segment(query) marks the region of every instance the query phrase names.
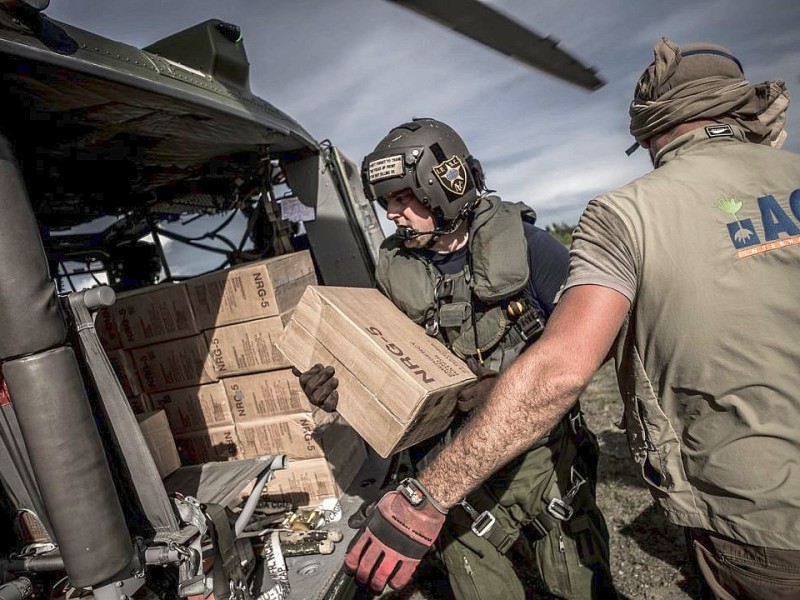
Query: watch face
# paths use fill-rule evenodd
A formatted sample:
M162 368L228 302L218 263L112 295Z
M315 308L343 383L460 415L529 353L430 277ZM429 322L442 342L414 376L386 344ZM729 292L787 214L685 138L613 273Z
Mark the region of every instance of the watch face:
M423 502L424 496L422 493L413 482L407 480L402 483L400 491L409 501L413 506L417 506Z

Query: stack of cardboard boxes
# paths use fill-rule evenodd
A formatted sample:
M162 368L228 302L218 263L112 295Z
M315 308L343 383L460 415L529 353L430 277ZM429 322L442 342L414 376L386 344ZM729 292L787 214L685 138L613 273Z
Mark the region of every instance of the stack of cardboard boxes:
M135 413L163 410L184 462L197 463L279 454L289 457L289 468L267 487L270 498L305 505L339 494L350 483L367 456L361 438L338 416L332 416L310 407L287 361L274 345L306 287L317 282L310 254L304 250L191 279L179 284L164 284L118 295L115 305L97 314L96 329Z

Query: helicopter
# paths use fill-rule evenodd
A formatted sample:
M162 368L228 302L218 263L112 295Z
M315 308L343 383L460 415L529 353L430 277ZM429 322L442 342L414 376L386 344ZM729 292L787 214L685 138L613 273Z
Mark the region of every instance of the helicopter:
M0 285L0 357L5 388L0 395L0 504L13 518L0 546L0 594L5 598L94 596L95 600L129 600L158 571L164 584L155 594L163 597L280 598L280 588L262 563L246 573L235 564L246 551L237 536L248 515L246 507L233 525L209 509L213 502L175 504L156 471L93 330L93 311L114 302L114 293L182 279L171 268L164 247L166 239L219 257L216 270L308 248L322 284L373 288L375 259L383 236L374 208L362 193L360 169L331 143L315 140L296 120L250 92L248 62L239 26L218 20L206 21L138 49L46 17L49 0L3 0L0 4L0 59L4 81L0 139L0 197L4 218L0 228L0 253L5 273ZM595 70L581 64L548 38L542 38L477 0L460 0L460 11L440 0L390 0L568 82L593 91L603 84ZM272 469L281 468L279 456L224 464L237 483L256 479L263 488ZM169 226L205 215L223 216L211 231L189 236ZM339 579L319 577L313 597L342 597L353 590ZM246 224L236 239L224 232L235 215ZM212 578L202 571L205 556L216 556ZM87 277L94 286L80 292L73 280ZM82 228L105 218L108 224L88 232ZM39 534L36 544L25 538L22 530Z

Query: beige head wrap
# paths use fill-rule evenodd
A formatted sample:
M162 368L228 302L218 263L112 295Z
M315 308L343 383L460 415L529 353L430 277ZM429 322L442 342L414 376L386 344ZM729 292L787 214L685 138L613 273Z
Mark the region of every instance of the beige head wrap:
M655 59L639 79L629 111L631 134L640 142L685 122L702 119L710 119L729 124L737 124L744 128L750 141L781 147L786 137L785 126L789 95L783 79L752 85L745 79L740 63L725 47L709 44L691 44L680 48L664 37L654 47Z

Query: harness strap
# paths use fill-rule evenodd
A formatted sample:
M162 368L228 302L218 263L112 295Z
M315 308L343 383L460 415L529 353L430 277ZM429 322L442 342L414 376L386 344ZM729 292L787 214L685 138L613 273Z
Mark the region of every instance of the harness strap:
M78 333L79 344L107 418L127 467L136 493L148 521L158 533L174 534L179 531L178 521L153 458L136 419L126 399L120 383L98 338L92 314L86 302L87 293L104 288L86 291L68 295L68 305Z
M539 539L543 538L561 522L569 521L574 515L573 503L579 491L589 481L572 465L570 471L570 487L562 497L555 477L553 477L548 491L542 499L542 509L526 526L534 531ZM460 503L473 520L472 531L492 544L500 553L504 554L517 542L517 537L510 536L498 525L495 517L489 510L479 513L464 499ZM556 431L566 426L565 435L569 435L578 440L583 433L583 423L580 410L576 405L551 433L538 440L529 451L546 446L561 438Z
M218 557L221 561L221 570L229 583L228 587L221 585L217 578L214 579L214 594L217 599L225 599L230 598L250 600L250 595L246 585L244 574L236 552L234 535L228 515L224 507L217 504L205 504L205 514L213 525L213 534ZM219 564L215 561L215 567Z
M480 513L468 503L465 498L459 503L474 521L470 529L476 536L484 538L503 554L507 552L516 541L516 539L508 535L502 528L497 526L497 521L491 511L487 510Z
M571 487L564 496L560 496L560 492L554 479L549 492L542 500L543 510L535 516L529 526L542 537L557 526L559 522L569 521L574 515L572 504L579 490L588 481L572 466L571 471Z

